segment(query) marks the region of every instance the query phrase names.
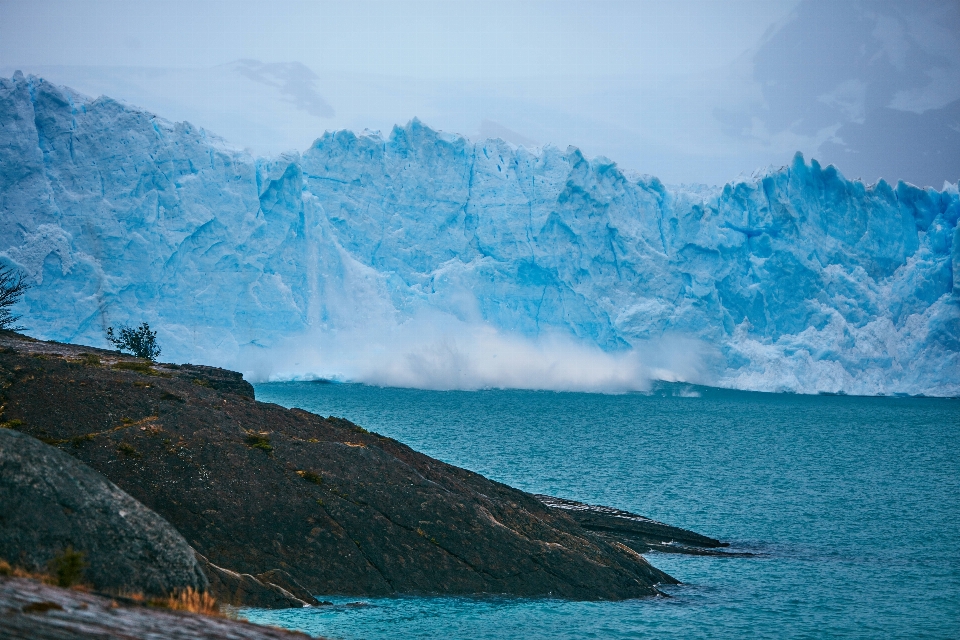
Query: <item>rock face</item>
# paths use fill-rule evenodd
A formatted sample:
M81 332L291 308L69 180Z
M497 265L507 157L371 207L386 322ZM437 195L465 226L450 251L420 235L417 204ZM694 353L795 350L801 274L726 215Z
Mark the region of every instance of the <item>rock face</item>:
M639 553L653 551L694 555L737 556L750 556L750 553L720 551L730 544L682 528L676 527L633 513L611 507L588 504L571 500L538 494L534 496L550 508L567 514L585 529L603 537L621 542Z
M202 556L198 556L210 583L210 591L219 602L232 605L274 609L291 608L319 604L314 597L301 588L298 592L301 597L296 596L288 590L275 584L276 579L282 581L284 572L272 571L256 576L242 574L214 565Z
M368 432L350 422L262 403L193 381L197 371L119 361L116 353L0 336L0 387L6 424L54 444L93 467L173 524L211 563L253 576L280 568L312 594L487 593L591 599L615 599L657 594L656 584L676 582L622 542L588 532L562 511L552 510L532 496L418 453L396 441Z
M71 456L26 434L6 428L0 430L0 556L29 569L44 572L51 560L68 546L84 553L88 565L83 576L97 590L121 593L141 593L147 596L161 596L189 587L205 591L208 582L186 541L170 524L95 471Z
M149 638L157 640L306 640L306 635L227 619L129 604L125 606L116 600L92 594L48 586L29 579L0 577L0 640L83 640Z

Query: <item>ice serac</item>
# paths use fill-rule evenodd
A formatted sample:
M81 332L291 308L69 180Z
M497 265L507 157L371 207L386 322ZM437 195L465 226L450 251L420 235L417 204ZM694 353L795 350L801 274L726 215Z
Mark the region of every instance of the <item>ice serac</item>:
M102 344L107 325L145 320L158 330L165 358L226 365L263 376L294 371L416 386L538 386L560 388L640 389L651 376L772 391L960 395L960 197L955 183L937 191L902 183L866 185L797 155L791 165L719 187L664 185L654 177L628 175L606 158L586 159L577 148L529 150L497 140L474 142L432 130L415 119L384 138L375 133L327 132L306 151L270 159L257 159L186 123L175 124L107 98L90 99L32 76L0 80L0 259L25 271L34 284L21 311L34 336ZM573 377L556 374L572 361L578 370Z

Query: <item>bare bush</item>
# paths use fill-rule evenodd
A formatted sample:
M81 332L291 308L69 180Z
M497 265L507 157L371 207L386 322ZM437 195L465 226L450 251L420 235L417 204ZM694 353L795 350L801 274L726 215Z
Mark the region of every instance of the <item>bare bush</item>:
M24 327L16 326L16 322L22 317L13 313L11 309L18 303L30 286L25 280L23 274L17 270L7 267L0 267L0 330L21 331Z

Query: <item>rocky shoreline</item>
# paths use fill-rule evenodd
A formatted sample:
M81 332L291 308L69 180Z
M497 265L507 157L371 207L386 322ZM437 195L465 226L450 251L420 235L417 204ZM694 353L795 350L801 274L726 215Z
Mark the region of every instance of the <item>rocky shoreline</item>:
M305 634L252 624L240 620L162 609L129 599L55 587L25 578L0 577L0 640L74 640L78 638L102 639L107 638L161 638L168 640L295 640L309 638Z
M608 507L597 507L549 496L534 496L425 456L394 440L370 432L346 420L255 401L253 388L237 373L209 367L150 363L117 352L31 339L17 334L0 333L0 424L9 431L0 443L5 458L44 446L49 452L32 452L35 460L57 459L59 468L70 477L70 461L76 461L74 475L96 474L113 489L151 513L195 552L202 575L190 585L211 590L224 603L267 607L315 605L317 593L369 596L400 594L498 594L586 599L619 599L658 595L658 585L677 583L639 554L652 550L686 553L723 553L721 541ZM9 558L38 568L59 543L88 552L91 568L97 554L116 560L117 550L101 553L93 537L63 529L46 542L46 551ZM6 553L24 540L7 531ZM0 521L8 529L18 521L7 512ZM118 585L97 577L104 589L118 591ZM62 508L63 498L45 500ZM15 515L22 516L29 507L20 505Z

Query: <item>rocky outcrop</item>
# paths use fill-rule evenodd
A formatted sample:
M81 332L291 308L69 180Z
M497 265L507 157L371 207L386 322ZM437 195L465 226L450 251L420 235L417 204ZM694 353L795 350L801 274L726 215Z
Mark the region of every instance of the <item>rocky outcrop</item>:
M64 640L149 638L159 640L307 640L307 635L219 617L214 617L139 605L127 599L113 599L94 594L48 586L29 579L0 577L0 640Z
M235 394L254 399L255 395L253 386L243 378L242 374L228 370L209 366L184 364L176 367L181 377L196 383L222 392Z
M277 569L285 572L309 594L385 595L398 593L503 594L589 599L619 599L658 594L657 584L677 582L654 567L624 541L585 529L566 510L550 508L533 496L421 454L392 439L369 432L350 422L254 401L247 394L219 389L211 372L173 365L154 365L85 347L30 341L10 334L0 337L0 403L6 406L0 421L53 444L93 467L174 525L194 549L215 564L252 577Z
M313 606L331 603L318 601L306 588L291 576L288 572L278 569L274 569L259 574L255 577L261 582L277 586L287 591L297 599L309 605Z
M189 587L201 591L206 589L207 581L188 543L170 524L95 471L71 456L26 434L6 428L0 430L0 557L27 569L42 572L48 570L51 561L69 547L84 554L85 568L81 577L98 591L140 593L146 596L162 596Z
M206 558L198 554L199 559L209 580L211 593L218 602L231 605L273 609L292 608L319 604L313 596L301 590L299 595L305 595L309 600L297 597L289 591L266 578L270 573L261 574L264 578L235 572L210 563Z
M723 551L729 544L685 529L668 525L634 513L611 507L588 504L572 500L537 494L536 498L550 508L568 515L585 529L603 537L621 542L639 553L652 551L698 555L749 556L749 553Z

